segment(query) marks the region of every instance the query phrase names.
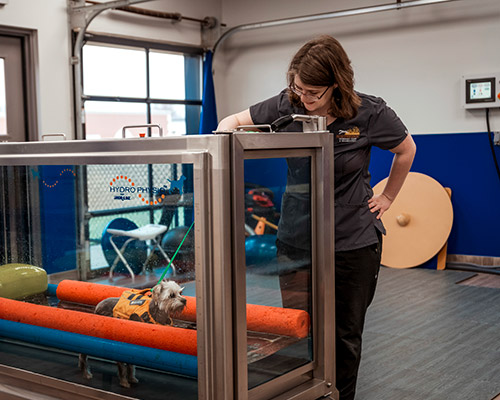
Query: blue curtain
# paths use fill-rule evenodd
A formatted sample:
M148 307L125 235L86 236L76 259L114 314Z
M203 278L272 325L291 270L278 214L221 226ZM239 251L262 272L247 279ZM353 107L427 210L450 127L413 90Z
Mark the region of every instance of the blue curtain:
M212 63L213 53L210 51L206 51L203 69L203 88L202 107L200 119L199 134L210 134L214 130L215 130L218 124L216 106L215 95L212 72Z

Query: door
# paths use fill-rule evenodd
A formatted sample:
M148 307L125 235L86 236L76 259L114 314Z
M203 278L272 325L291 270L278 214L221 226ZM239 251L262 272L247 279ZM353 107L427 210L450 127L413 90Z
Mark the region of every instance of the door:
M19 37L0 35L0 141L21 142L27 140L26 119L24 106L25 102L25 90L23 76L23 39Z
M32 139L36 140L38 133L37 127L35 70L37 66L36 59L36 32L19 28L0 27L0 142L24 142ZM41 258L41 254L32 251L41 247L33 245L33 241L41 239L36 235L30 234L32 228L37 233L36 211L31 206L38 196L38 190L31 185L30 170L3 166L0 170L0 265L4 263L29 263L36 264ZM22 183L18 185L12 185L14 179ZM20 240L17 238L33 238Z

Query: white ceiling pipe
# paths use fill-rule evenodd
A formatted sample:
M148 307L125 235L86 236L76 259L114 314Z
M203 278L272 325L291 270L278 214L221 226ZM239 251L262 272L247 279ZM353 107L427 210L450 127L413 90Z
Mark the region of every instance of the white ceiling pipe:
M359 15L406 8L458 1L464 1L462 0L411 0L413 1L399 2L380 5L370 6L352 9L328 12L297 17L287 18L247 24L240 25L232 28L223 33L216 42L213 48L213 52L214 54L221 43L230 36L237 32L255 29L274 27L291 24L315 21L334 18Z

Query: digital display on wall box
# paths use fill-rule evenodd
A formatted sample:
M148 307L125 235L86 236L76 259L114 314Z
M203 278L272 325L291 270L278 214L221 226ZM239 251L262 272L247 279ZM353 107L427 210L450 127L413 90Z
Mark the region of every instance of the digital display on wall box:
M483 78L479 79L472 79L466 80L466 103L488 102L495 101L494 97L495 89L495 78Z
M478 82L474 83L471 83L470 90L471 91L470 95L471 99L486 99L491 98L491 92L492 94L491 86L491 82Z

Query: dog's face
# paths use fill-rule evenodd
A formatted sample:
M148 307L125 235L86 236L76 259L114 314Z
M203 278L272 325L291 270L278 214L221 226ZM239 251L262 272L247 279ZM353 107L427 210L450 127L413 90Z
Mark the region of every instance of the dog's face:
M161 311L171 316L180 314L183 310L186 304L186 298L181 295L184 288L182 288L175 282L164 279L153 288L153 300Z

